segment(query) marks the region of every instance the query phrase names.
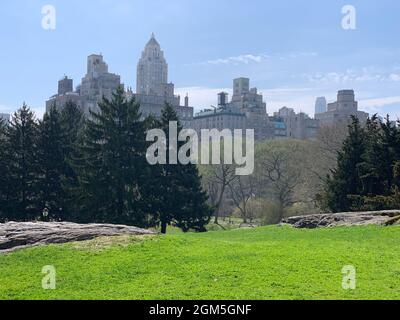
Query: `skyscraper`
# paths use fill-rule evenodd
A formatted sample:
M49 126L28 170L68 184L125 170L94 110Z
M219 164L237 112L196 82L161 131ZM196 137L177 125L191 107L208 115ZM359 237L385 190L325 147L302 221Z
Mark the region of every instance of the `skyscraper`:
M164 57L164 53L161 49L160 45L155 38L154 34L152 34L151 38L146 45L138 64L137 69L137 94L163 96L171 94L171 85L168 84L168 65Z
M156 117L160 117L163 109L167 103L173 107L177 113L184 127L190 127L193 116L193 108L189 106L189 96L185 98L184 104L182 107L180 96L174 93L175 89L173 83L168 83L168 65L160 46L153 33L150 38L143 51L137 66L137 91L135 95L130 89L127 93L127 97L135 97L136 101L140 104L142 116L152 115Z
M318 97L316 101L315 108L315 114L319 114L323 113L327 111L327 102L325 97Z

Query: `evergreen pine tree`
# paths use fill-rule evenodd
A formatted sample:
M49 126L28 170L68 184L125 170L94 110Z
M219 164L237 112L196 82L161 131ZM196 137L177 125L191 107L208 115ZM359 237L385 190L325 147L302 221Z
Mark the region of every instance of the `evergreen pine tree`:
M211 216L213 212L212 208L208 203L208 194L202 189L201 178L198 169L195 165L190 164L184 166L181 171L181 176L182 190L178 195L180 198L180 210L176 211L176 214L174 218L177 226L185 232L192 230L199 232L206 232L206 225L210 222Z
M72 102L67 102L61 112L61 125L64 136L64 140L63 151L65 159L64 160L64 169L62 177L62 188L64 192L64 211L65 219L72 221L79 221L79 208L77 199L79 198L79 182L77 174L73 166L74 160L72 159L79 158L79 146L83 139L84 123L84 116L82 112L76 104Z
M184 231L188 231L191 229L198 231L205 231L205 225L209 223L212 211L207 202L207 194L202 190L201 181L197 167L192 164L185 165L179 164L170 164L169 155L167 151L167 165L159 165L153 172L153 173L159 176L156 178L159 196L158 198L157 219L161 227L161 231L164 235L167 231L167 226L174 222L179 227ZM170 122L178 122L178 133L182 128L175 110L167 103L162 112L162 116L160 122L160 127L165 133L169 132L169 128ZM170 150L170 136L167 139L167 150Z
M140 226L144 225L145 218L142 210L140 210L142 203L140 186L145 183L144 168L147 164L145 156L146 149L145 138L146 131L145 122L141 120L139 109L140 105L133 100L126 100L123 89L119 88L113 95L111 100L104 98L99 105L100 113L90 112L91 118L87 120L82 144L79 151L80 155L74 162L74 167L77 172L80 186L80 221L87 222L103 222L128 224Z
M8 201L9 185L8 187L9 180L8 178L9 164L7 160L6 153L7 140L6 133L8 124L0 118L0 223L6 219L7 213L5 210Z
M367 124L365 129L366 141L366 148L363 157L363 161L360 166L361 170L361 179L363 186L360 194L352 196L354 200L353 210L358 210L369 211L391 209L396 209L397 205L395 203L393 194L398 194L396 186L397 159L396 154L396 133L397 129L390 120L389 117L383 123L374 116Z
M43 121L40 122L39 127L38 152L39 165L38 184L38 202L37 207L48 211L48 219L66 220L64 204L65 194L62 185L62 179L65 173L65 155L64 151L65 143L65 135L61 123L61 115L54 106L44 116Z
M30 220L40 216L39 208L36 207L38 190L37 191L38 155L37 151L38 133L38 126L34 114L25 103L12 117L9 126L6 131L6 141L5 154L8 164L7 202L5 208L8 219L23 220Z
M364 130L365 136L365 149L362 157L362 161L359 166L360 172L360 178L362 183L362 187L360 190L360 196L373 195L382 194L390 188L387 184L388 183L387 170L386 165L389 169L389 175L392 176L391 164L387 163L391 160L386 158L388 149L383 145L383 138L382 125L375 114L374 116L368 119Z
M394 138L392 144L394 155L395 160L394 171L394 185L397 191L398 197L400 194L400 120L399 120L396 127L394 129ZM399 198L399 202L400 204L400 200Z
M356 117L353 117L351 125L349 127L349 134L344 142L343 149L338 155L338 164L337 169L333 170L332 175L328 177L325 189L325 194L323 198L323 206L334 212L350 211L352 207L352 203L350 199L352 195L359 195L362 190L362 183L360 177L360 165L363 161L363 155L366 148L365 133L359 121Z
M65 136L64 147L65 152L67 155L73 153L74 147L77 142L80 135L83 129L84 121L84 117L82 112L79 108L75 103L69 101L62 110L60 116L61 125Z
M381 146L382 152L377 160L378 166L381 173L380 178L384 185L384 190L379 194L385 195L389 195L393 191L394 183L394 173L396 162L400 160L400 147L396 141L396 137L398 130L394 124L390 121L389 115L386 119L381 125L382 134L381 137Z

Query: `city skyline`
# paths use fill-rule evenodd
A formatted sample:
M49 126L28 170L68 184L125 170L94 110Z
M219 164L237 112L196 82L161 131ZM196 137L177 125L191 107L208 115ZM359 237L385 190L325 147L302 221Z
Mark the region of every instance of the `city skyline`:
M357 30L343 30L340 25L342 17L341 9L345 3L341 1L324 5L311 1L300 4L307 13L307 17L296 15L296 10L285 11L285 1L280 4L257 1L252 2L259 10L255 10L236 1L222 1L206 10L196 0L188 4L178 1L172 1L166 4L160 1L152 1L147 4L124 1L98 1L95 15L90 5L83 4L78 7L74 0L68 5L59 1L53 1L57 14L57 28L51 31L43 30L40 25L42 1L32 1L23 4L1 3L2 12L13 13L2 19L0 35L4 46L0 56L4 62L2 88L0 99L0 112L13 112L25 102L41 115L45 109L44 102L56 89L56 83L64 74L76 80L82 78L86 55L102 52L112 71L120 75L125 86L136 87L136 64L139 59L143 46L153 31L163 48L170 67L170 80L176 84L176 93L184 96L189 93L191 104L198 111L217 103L216 96L219 91L227 91L232 97L231 79L248 76L263 94L269 115L284 106L313 115L316 97L326 96L328 103L334 102L338 90L354 88L361 110L382 115L389 113L394 118L400 117L400 51L393 39L400 27L394 23L396 9L400 4L385 0L373 5L353 0L357 13ZM223 14L224 5L232 7L236 15L235 19ZM163 13L149 15L148 19L134 13L140 12L145 13L156 9ZM10 32L5 25L13 23L19 27ZM380 14L383 9L393 8L383 18ZM240 19L247 22L234 25L232 21ZM250 13L259 19L244 19ZM293 8L301 7L299 3L290 2ZM190 19L195 13L204 19ZM74 9L80 19L72 19ZM222 20L227 23L216 24Z

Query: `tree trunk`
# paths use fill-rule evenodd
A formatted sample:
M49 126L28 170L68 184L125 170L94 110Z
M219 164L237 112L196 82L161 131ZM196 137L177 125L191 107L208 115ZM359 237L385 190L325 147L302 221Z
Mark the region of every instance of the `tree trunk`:
M167 232L167 223L163 221L161 223L161 232L162 234L166 234Z
M283 203L279 203L279 222L277 223L281 223L283 221L284 217L284 213L285 209Z
M218 225L219 223L219 218L220 210L223 198L225 191L225 186L223 186L218 200L217 209L215 213L215 219L214 223Z

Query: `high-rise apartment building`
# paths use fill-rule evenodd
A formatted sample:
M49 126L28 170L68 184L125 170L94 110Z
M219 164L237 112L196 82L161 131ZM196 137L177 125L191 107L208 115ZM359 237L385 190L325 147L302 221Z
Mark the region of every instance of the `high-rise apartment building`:
M172 86L168 84L168 65L164 56L164 53L161 49L160 45L153 34L152 34L151 38L146 45L143 51L137 66L137 87L136 94L161 96L173 94Z
M175 89L173 83L168 82L168 65L160 45L156 39L153 33L150 38L143 51L137 66L137 91L135 95L132 90L128 90L127 97L134 97L140 104L143 117L151 114L157 117L161 116L162 109L164 108L166 103L170 104L176 111L184 127L190 127L193 117L193 108L189 106L189 96L185 97L184 105L182 107L180 96L175 94Z
M140 103L142 116L144 117L151 114L157 117L161 116L161 112L166 103L170 104L176 111L183 125L186 127L190 126L193 118L193 108L189 106L189 96L185 97L183 107L181 104L180 96L174 93L174 84L168 82L168 65L160 46L153 33L151 38L146 45L137 66L137 91L135 94L130 87L125 93L127 98L133 98ZM108 99L112 99L112 93L120 86L122 86L120 76L109 72L107 63L103 59L102 55L93 54L88 57L87 62L87 72L80 85L79 84L74 92L73 87L73 80L66 77L59 81L58 88L58 93L50 98L46 103L46 111L55 106L61 110L69 100L70 101L77 104L86 115L89 115L89 110L98 111L98 104L104 97Z
M360 121L362 123L366 122L370 114L358 110L358 103L355 98L354 90L342 90L338 92L338 93L336 102L328 104L327 111L322 113L316 114L315 118L319 120L322 126L338 124L343 123L348 123L352 116L356 116Z
M233 80L233 95L230 103L228 100L228 94L224 92L218 93L218 107L213 110L207 109L197 114L193 120L193 128L200 133L201 129L217 129L219 130L228 129L232 130L237 129L254 129L255 140L264 140L273 138L274 132L273 124L269 120L266 108L266 104L264 103L262 94L258 93L257 88L250 89L250 80L247 78L238 78Z
M276 138L281 138L304 140L314 139L320 126L319 120L313 119L303 112L297 113L292 108L282 107L279 111L274 113L274 115L270 120L275 123L276 133Z
M67 102L74 102L83 111L85 115L89 115L89 110L96 112L98 111L98 104L104 96L109 99L112 97L112 93L116 91L119 86L122 86L119 75L109 73L108 66L104 61L102 55L93 54L88 57L87 62L87 72L80 85L79 84L74 92L73 87L73 80L65 76L65 77L58 82L58 93L50 98L46 103L46 109L48 112L50 108L54 106L59 109L63 108Z

